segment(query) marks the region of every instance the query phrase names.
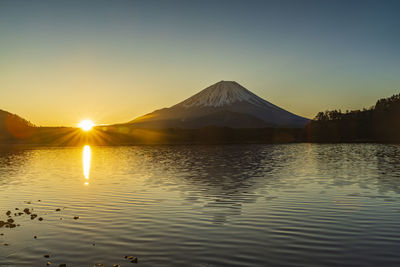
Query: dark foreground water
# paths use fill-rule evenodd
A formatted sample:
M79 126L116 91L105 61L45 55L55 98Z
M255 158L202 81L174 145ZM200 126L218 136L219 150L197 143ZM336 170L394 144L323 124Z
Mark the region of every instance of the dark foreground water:
M43 266L50 260L55 267L64 262L69 266L91 266L95 264L135 266L122 257L128 254L137 257L141 266L400 266L400 146L367 144L324 145L310 144L287 145L183 146L102 147L25 149L0 149L0 220L8 219L5 212L28 208L45 220L32 219L27 215L12 217L20 227L0 229L0 266ZM51 254L49 259L43 258L44 254Z

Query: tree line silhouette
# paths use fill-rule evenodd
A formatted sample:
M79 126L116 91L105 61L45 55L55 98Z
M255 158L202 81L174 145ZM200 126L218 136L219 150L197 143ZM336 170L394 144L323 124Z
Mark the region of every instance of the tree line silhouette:
M77 128L65 127L38 127L16 115L0 110L0 144L21 144L55 146L75 146L89 143L95 145L123 145L146 144L218 144L241 143L282 143L305 142L377 142L400 143L400 93L391 97L378 100L374 106L360 110L347 111L335 110L320 112L308 124L305 128L278 128L274 127L256 128L235 128L211 126L198 129L179 128L157 129L144 129L132 127L128 125L115 125L95 127L90 133L86 133Z
M335 110L319 112L313 120L306 126L307 136L307 141L312 142L387 142L396 143L400 142L400 94L396 94L388 98L384 98L377 101L375 105L367 109L349 111L343 112L340 110Z

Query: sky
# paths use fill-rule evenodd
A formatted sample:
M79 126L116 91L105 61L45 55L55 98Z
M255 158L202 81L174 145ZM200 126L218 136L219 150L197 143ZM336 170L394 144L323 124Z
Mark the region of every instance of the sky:
M82 119L89 118L100 124L126 122L156 109L172 106L220 80L233 80L270 102L299 115L312 118L320 111L331 109L353 110L374 105L377 99L400 93L400 1L336 0L302 1L298 0L260 1L245 0L183 1L162 0L124 1L120 0L110 1L46 1L0 0L0 108L23 117L39 126L75 126Z

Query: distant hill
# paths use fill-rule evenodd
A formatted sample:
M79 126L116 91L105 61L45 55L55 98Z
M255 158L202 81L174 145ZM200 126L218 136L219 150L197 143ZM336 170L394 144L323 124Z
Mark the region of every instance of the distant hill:
M169 108L160 109L135 119L127 124L134 127L141 128L161 129L170 128L186 128L193 129L214 126L219 127L242 128L286 127L289 128L303 128L309 121L309 120L289 112L259 97L236 82L232 81L221 81L208 87L189 98Z
M0 141L9 141L25 139L31 136L33 132L35 126L31 123L15 114L2 110L0 110Z

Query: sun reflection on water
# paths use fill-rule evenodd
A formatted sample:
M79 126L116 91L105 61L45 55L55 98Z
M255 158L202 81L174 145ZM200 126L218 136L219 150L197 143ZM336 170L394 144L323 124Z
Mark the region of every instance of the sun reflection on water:
M83 149L83 171L85 179L88 180L89 180L90 167L91 161L91 149L89 145L85 145ZM85 184L85 185L89 185L88 181L86 181Z

